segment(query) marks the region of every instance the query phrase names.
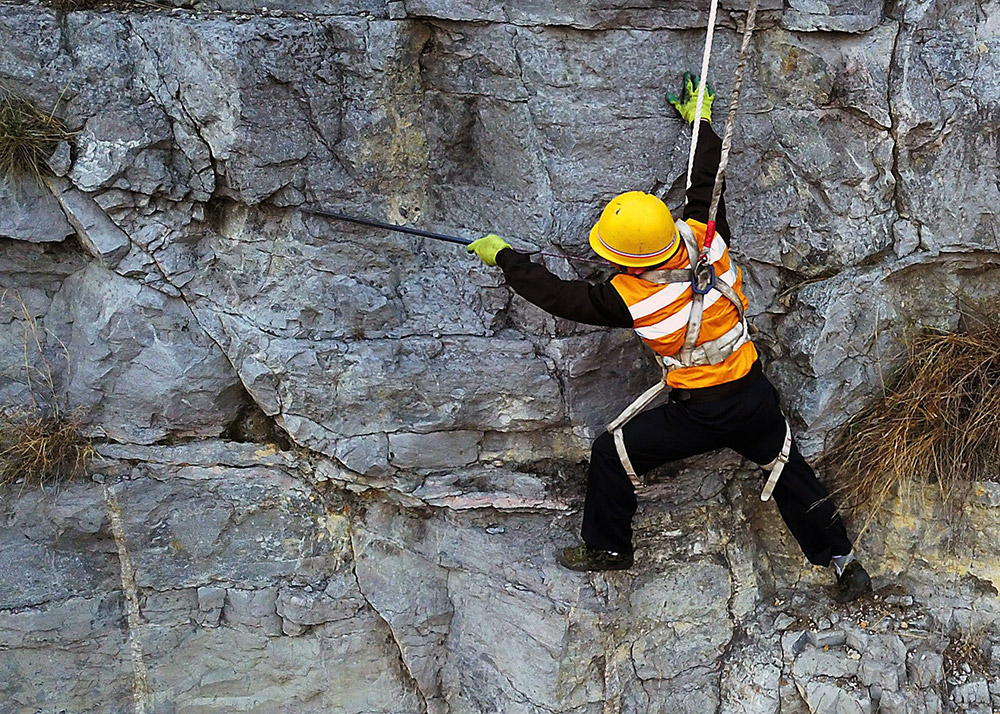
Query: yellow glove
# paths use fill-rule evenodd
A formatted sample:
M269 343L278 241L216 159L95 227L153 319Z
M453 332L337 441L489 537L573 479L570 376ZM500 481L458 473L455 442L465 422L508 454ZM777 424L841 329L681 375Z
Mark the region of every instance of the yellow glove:
M496 266L496 256L501 250L512 247L496 234L491 234L474 241L468 245L467 250L470 253L475 253L485 265L492 267Z
M684 77L684 87L682 99L672 94L667 94L667 100L680 114L683 119L689 124L693 122L696 108L699 78L690 72L685 72ZM711 109L715 96L714 91L709 83L706 87L702 105L701 118L711 121Z

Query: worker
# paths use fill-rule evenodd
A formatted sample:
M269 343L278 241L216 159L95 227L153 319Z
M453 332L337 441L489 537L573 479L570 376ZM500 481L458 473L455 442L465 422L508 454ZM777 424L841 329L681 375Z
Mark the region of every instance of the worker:
M656 196L632 190L610 200L590 234L590 248L617 267L618 273L603 283L560 279L494 234L475 241L467 248L489 266L499 266L508 284L523 298L555 316L587 324L634 329L662 361L669 398L664 404L640 412L613 434L606 431L593 442L582 525L583 545L562 549L558 562L574 571L625 570L634 564L631 521L637 508L634 474L639 476L665 463L727 447L781 476L769 485L781 516L811 564L834 567L836 600L844 602L858 597L871 588L869 575L858 561L835 504L797 448L779 404L779 395L763 372L742 315L748 304L742 290L742 273L729 256L730 233L723 199L719 203L716 223L718 235L697 278L698 255L704 246L712 192L721 155L721 141L711 128L712 91L706 87L693 171L682 220L676 224L666 205ZM680 98L668 94L668 101L689 124L695 120L698 78L687 73ZM700 312L700 325L691 315Z

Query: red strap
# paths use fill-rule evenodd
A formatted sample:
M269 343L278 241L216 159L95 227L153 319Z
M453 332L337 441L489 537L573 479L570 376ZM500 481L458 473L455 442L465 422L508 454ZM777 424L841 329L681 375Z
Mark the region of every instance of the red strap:
M707 262L713 240L716 234L716 224L714 220L709 220L706 226L706 231L704 244L701 253L700 258L703 262Z

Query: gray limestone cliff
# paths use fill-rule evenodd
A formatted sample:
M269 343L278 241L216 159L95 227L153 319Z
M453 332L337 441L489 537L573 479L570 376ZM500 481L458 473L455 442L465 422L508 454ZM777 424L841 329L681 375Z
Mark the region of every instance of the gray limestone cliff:
M51 397L73 408L100 452L87 478L54 488L0 488L0 711L21 714L68 712L438 714L508 713L933 714L1000 710L1000 486L978 483L964 512L952 513L929 488L921 506L900 506L867 528L858 545L879 586L878 598L838 608L829 597L830 574L805 562L772 505L759 502L760 472L727 453L672 465L649 479L636 521L637 566L626 573L581 575L557 567L555 549L576 542L590 438L658 374L634 335L555 320L520 299L460 248L336 222L307 212L326 208L475 237L488 232L563 256L544 259L560 276L600 279L602 268L585 262L587 231L607 199L626 188L659 192L673 208L681 203L689 134L664 97L700 59L708 4L679 1L288 0L199 0L60 13L38 3L0 3L0 83L57 114L77 133L51 157L53 177L0 183L0 406L27 405L40 398L32 374L52 371ZM727 193L735 254L745 268L757 343L806 452L819 454L828 434L880 390L911 336L925 327L955 329L965 305L998 303L1000 258L996 211L1000 203L1000 4L991 0L763 0L736 132ZM728 98L745 6L722 5L710 80Z

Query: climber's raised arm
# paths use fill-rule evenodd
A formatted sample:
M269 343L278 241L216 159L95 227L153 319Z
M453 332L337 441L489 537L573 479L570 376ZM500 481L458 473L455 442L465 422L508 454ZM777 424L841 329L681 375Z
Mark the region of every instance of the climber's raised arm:
M699 134L692 174L692 183L686 194L686 202L683 212L683 219L707 223L709 216L711 198L721 157L722 142L712 128L712 105L716 94L708 84L703 101ZM671 94L667 94L668 101L689 124L693 122L696 108L698 85L698 78L687 72L684 77L684 87L680 98ZM724 196L726 184L724 184L715 220L718 234L731 246L731 234L726 216Z

